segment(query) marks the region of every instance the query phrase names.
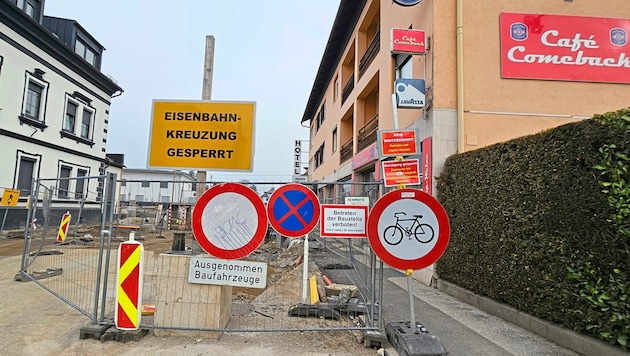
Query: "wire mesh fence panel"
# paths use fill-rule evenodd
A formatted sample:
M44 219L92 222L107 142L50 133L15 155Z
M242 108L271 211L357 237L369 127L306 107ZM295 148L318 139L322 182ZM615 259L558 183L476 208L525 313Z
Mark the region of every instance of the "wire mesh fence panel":
M29 232L26 257L28 274L44 287L101 324L115 324L116 297L119 287L116 274L119 244L132 236L144 245L143 273L141 281L142 301L136 307L141 311L140 328L153 328L158 335L180 330L207 332L239 331L376 330L380 328L381 283L378 279L380 268L365 237L322 237L319 224L308 234L309 238L281 236L269 223L261 244L245 257L229 260L214 257L201 248L191 229L194 205L187 197L176 200L169 196L170 202L155 193L147 200L148 191L189 191L196 187L188 182L120 180L114 184L118 199L110 204L103 202L103 184L86 182L86 187L101 187L93 191L88 189L84 199L61 202L58 198L58 181L52 186L41 183L32 216L40 218L47 211L43 226ZM335 204L342 207L348 204L373 204L379 188L378 182L356 183L336 183L303 185L315 192L321 204ZM285 182L241 182L255 192L265 204ZM66 212L71 213L71 227L63 244L56 241L60 221ZM146 189L142 201L132 201L122 195L142 188ZM37 278L37 271L53 274L56 269L64 272L49 278ZM103 220L112 206L113 218L111 222ZM212 187L222 182L205 182L206 187ZM100 213L86 214L88 207Z
M114 181L111 176L86 177L36 180L34 192L30 195L29 220L25 235L21 269L21 279L34 281L93 320L96 319L100 285L101 262L105 256L103 246L109 241L109 236L103 233L110 222L105 221L112 203L105 199L106 186Z

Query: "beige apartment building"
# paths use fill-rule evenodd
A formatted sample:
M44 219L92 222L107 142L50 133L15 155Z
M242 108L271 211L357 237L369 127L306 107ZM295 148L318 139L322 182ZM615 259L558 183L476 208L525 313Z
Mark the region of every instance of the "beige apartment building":
M319 195L323 202L349 193L350 186L325 184L330 182L377 181L382 178L382 160L377 151L377 130L393 130L395 115L400 129L417 129L422 152L418 155L423 189L435 195L435 177L441 173L446 158L456 153L468 151L590 117L594 114L630 107L630 7L627 0L482 0L422 0L411 6L403 6L394 0L341 0L340 5L301 122L310 126L308 181L321 182ZM425 79L425 102L422 108L393 108L392 101L396 99L394 81L399 78ZM425 31L425 54L393 53L389 47L393 28ZM373 204L382 191L369 194Z

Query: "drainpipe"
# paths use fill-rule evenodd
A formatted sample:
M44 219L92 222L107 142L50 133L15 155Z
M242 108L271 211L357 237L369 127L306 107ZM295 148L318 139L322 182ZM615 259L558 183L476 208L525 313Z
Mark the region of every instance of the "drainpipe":
M457 10L456 18L457 20L457 42L456 46L457 66L457 131L458 153L464 152L464 75L464 70L463 37L464 33L463 24L463 0L457 0L456 6Z

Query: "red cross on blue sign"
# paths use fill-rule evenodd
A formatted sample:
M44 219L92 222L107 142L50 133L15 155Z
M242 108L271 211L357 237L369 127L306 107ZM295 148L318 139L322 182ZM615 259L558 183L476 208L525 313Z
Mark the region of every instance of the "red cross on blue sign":
M304 185L296 184L285 184L273 192L268 203L267 210L269 221L272 227L280 234L289 237L301 237L313 230L318 222L320 209L319 200L313 191Z

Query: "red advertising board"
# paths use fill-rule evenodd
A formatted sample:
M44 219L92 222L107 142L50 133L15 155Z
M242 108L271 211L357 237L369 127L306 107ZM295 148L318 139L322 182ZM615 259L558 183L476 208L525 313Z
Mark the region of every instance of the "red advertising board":
M430 195L432 194L432 137L428 137L423 139L421 144L422 146L422 190L426 193Z
M503 78L514 78L617 83L630 83L630 19L623 19L519 13L501 13L500 18L501 48L501 70Z
M411 54L425 54L426 48L425 32L420 30L410 29L405 29L391 28L390 47L391 53L398 54L398 53Z
M380 155L383 156L405 156L418 154L417 137L417 133L415 129L411 129L407 130L399 130L379 131L379 142L381 150Z
M387 187L397 186L402 184L409 185L416 185L420 184L420 178L419 173L420 171L418 159L407 159L409 160L393 161L382 161L383 171L383 175L386 188Z

